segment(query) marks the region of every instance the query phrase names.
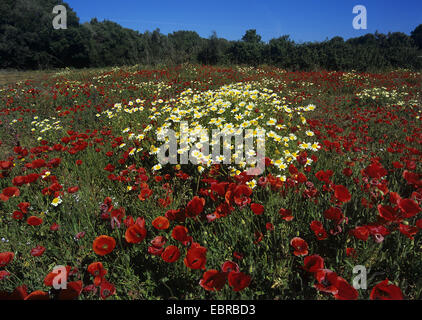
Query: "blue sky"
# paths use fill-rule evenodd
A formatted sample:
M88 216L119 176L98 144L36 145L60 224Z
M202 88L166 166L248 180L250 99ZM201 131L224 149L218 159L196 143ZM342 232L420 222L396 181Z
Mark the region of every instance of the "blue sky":
M76 12L82 23L88 21L95 17L99 20L108 19L116 22L125 27L143 32L160 28L161 32L166 34L179 30L189 30L196 31L201 37L209 37L214 29L218 36L231 40L240 40L247 29L256 29L264 41L287 34L297 42L314 41L320 41L339 35L346 39L377 31L384 33L399 31L409 34L417 25L422 24L422 0L289 0L215 0L211 1L189 0L168 1L164 0L122 0L118 1L102 0L65 0ZM367 30L355 30L351 24L356 15L352 13L354 5L364 5L367 10Z

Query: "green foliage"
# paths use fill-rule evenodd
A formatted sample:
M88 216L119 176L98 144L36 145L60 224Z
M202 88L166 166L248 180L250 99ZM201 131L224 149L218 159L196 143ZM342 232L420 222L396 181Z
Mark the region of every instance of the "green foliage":
M411 36L414 42L415 42L419 49L422 49L422 25L421 23L418 27L417 26L413 32L412 30Z
M37 69L71 67L99 67L141 64L146 65L197 63L216 65L232 64L259 65L266 64L293 70L349 70L366 71L399 68L416 69L422 68L422 23L409 36L399 31L385 35L377 32L345 41L340 36L321 42L297 44L286 35L264 43L255 29L247 30L240 41L230 41L217 37L215 32L207 39L201 38L195 31L178 31L168 35L162 34L159 29L142 33L125 28L114 22L93 19L88 23L80 24L77 15L65 2L53 0L2 0L0 7L0 68ZM67 30L53 30L52 25L53 16L52 9L56 4L64 4L67 8Z

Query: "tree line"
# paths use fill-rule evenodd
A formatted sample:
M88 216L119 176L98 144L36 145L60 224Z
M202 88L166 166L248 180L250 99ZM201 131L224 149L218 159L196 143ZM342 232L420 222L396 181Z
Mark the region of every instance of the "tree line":
M255 66L264 64L277 66L291 70L315 70L319 69L369 71L395 68L422 69L422 24L416 27L409 36L401 32L367 34L363 36L344 40L341 36L320 42L295 43L287 34L264 43L255 30L247 30L240 41L231 41L218 37L215 32L208 38L202 38L194 31L177 31L167 35L162 34L159 29L142 33L123 27L112 21L99 21L95 18L88 22L81 24L75 12L65 2L54 0L0 0L0 68L27 69L39 69L69 67L82 68L141 64L146 65L193 63L216 65L238 64ZM67 7L67 30L55 30L52 26L53 17L52 8L59 3Z

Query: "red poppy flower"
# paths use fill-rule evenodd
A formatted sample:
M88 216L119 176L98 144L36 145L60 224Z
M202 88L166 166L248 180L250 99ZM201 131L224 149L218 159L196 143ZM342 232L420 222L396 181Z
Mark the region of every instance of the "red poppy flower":
M50 227L50 230L53 231L57 231L60 227L57 223L53 223Z
M255 237L255 239L253 243L256 244L260 243L262 240L264 236L262 232L259 231L255 231L254 235Z
M218 196L222 197L224 196L226 192L226 188L228 184L228 182L223 182L219 183L213 182L215 183L211 183L211 192L212 190L214 194L215 192Z
M142 188L140 195L139 193L138 197L141 201L145 201L147 199L151 196L153 192L152 190L148 188L144 188L143 190Z
M6 171L7 170L13 167L13 162L11 161L0 161L0 170Z
M79 281L75 281L67 283L67 285L66 289L63 289L59 291L58 298L60 300L74 300L79 297L82 291L83 287L83 283L80 279Z
M295 176L295 180L299 183L305 183L307 181L307 177L302 173L300 172Z
M37 173L31 173L27 175L26 176L26 183L33 183L38 180L38 178L41 176Z
M169 228L169 221L166 217L160 216L156 218L152 221L153 228L154 227L159 230L165 230Z
M204 247L197 245L199 246L194 246L189 249L184 260L184 263L188 268L193 269L200 269L205 270L206 259L206 255L207 249Z
M418 186L416 187L421 187L422 185L422 175L413 172L407 171L409 170L404 170L402 177L406 180L408 184Z
M61 271L59 270L54 271L54 270L49 273L48 273L44 279L44 285L49 287L53 286L53 282L56 277L61 274ZM66 266L66 281L68 277L71 270L71 266Z
M346 255L349 257L355 257L357 256L357 252L356 249L348 247L347 249L346 247Z
M120 222L123 218L125 215L125 209L123 208L118 208L120 209L115 209L109 214L113 224L113 219L116 224L117 222L120 227Z
M36 159L32 161L32 164L31 162L29 167L28 165L29 168L36 169L46 166L46 163L44 159Z
M304 264L303 269L311 273L314 273L324 268L324 262L323 258L318 255L312 255L310 256L306 256L304 259Z
M299 172L297 168L292 164L290 164L289 167L289 171L291 175L295 175Z
M0 273L0 280L1 282L4 278L5 279L10 276L10 273L4 270L1 270Z
M221 267L222 271L228 273L232 271L239 272L240 270L238 264L232 261L227 261L223 263Z
M403 300L403 295L400 289L400 288L393 284L389 284L389 280L387 279L377 284L372 290L370 295L370 299L373 300Z
M24 300L49 300L49 296L48 292L40 291L42 290L38 290L36 291L35 291L25 297Z
M229 285L233 288L233 291L237 292L242 290L249 286L249 285L251 281L251 276L246 274L242 272L239 272L231 271L228 276L228 281Z
M339 300L355 300L357 299L359 295L356 289L352 286L344 279L340 277L337 277L337 280L335 285L338 291L334 295L335 298Z
M135 224L135 222L132 216L127 216L123 221L125 225L127 228Z
M128 243L136 244L142 242L145 238L147 234L147 231L145 227L141 227L139 224L135 223L135 224L127 228L125 234L125 238Z
M23 203L19 203L18 206L18 207L23 214L27 214L28 210L29 206L30 208L30 203L28 202L21 202Z
M375 162L370 165L364 170L364 173L368 176L375 179L379 179L387 175L388 172L387 171L380 163L376 162Z
M77 240L81 239L85 236L86 232L84 231L80 231L82 232L78 232L75 236L75 237Z
M116 242L114 238L106 235L101 235L94 240L93 245L93 249L95 253L101 256L107 255L108 254L112 252L116 245Z
M152 239L150 243L152 244L152 246L159 248L157 247L162 247L166 244L167 240L164 236L156 236L153 240Z
M115 170L115 166L114 166L111 164L107 164L107 166L103 169L110 172L113 172Z
M418 190L418 192L416 191L412 192L411 196L410 198L415 201L422 202L422 188Z
M54 158L50 160L47 165L49 168L54 167L56 167L60 165L61 161L61 159L59 158Z
M172 199L170 197L166 197L164 198L160 198L158 199L158 203L161 207L165 208L169 206L172 202Z
M20 191L18 188L14 187L8 187L2 190L4 191L0 194L0 200L7 201L12 197L16 197L20 195Z
M233 192L233 197L235 204L236 204L240 207L244 207L245 205L249 204L251 200L249 197L252 193L252 189L248 186L244 184L243 184L236 186Z
M318 282L318 283L313 286L319 291L333 294L337 294L338 290L336 286L338 277L336 273L328 269L321 269L315 273L315 277Z
M401 198L398 193L394 192L390 192L389 195L389 199L392 204L397 205L398 201L398 200L402 199Z
M253 203L250 205L251 209L255 215L261 215L264 211L264 206L260 204L254 203Z
M321 222L319 221L312 221L310 225L310 228L314 233L318 240L325 240L328 236L328 235Z
M104 268L102 263L100 262L94 262L90 264L87 269L88 273L89 273L95 277L94 280L94 285L99 286L102 281L107 273L107 270Z
M400 233L401 233L407 237L412 240L414 239L413 236L417 234L419 230L417 227L410 226L408 225L401 224L400 223L399 228Z
M367 227L363 226L359 226L354 229L350 231L350 234L357 238L358 239L365 241L367 241L367 240L369 236L369 231Z
M315 175L317 179L324 183L328 184L330 183L330 179L334 172L331 170L324 171L320 170L322 171L318 171Z
M29 174L24 178L27 180L24 182L30 184L36 182L40 176L39 174L35 173L31 173Z
M379 215L385 220L387 221L394 222L398 222L402 221L403 218L398 211L398 210L388 205L382 205L380 203L377 207Z
M201 287L208 291L220 291L224 286L227 280L227 277L225 273L221 272L217 271L219 270L211 269L213 270L209 270L204 273L202 278L199 283Z
M324 216L326 219L334 221L337 224L341 223L344 217L340 208L336 207L331 207L324 212Z
M14 253L12 252L1 252L0 255L0 268L2 268L9 264L12 261L14 257Z
M27 220L27 224L33 226L37 226L43 223L43 220L41 218L34 216L30 216Z
M234 209L233 207L225 202L221 203L217 206L213 215L219 218L224 217L230 214Z
M103 280L101 283L100 290L100 294L102 299L106 299L110 296L114 294L115 294L115 286L106 280Z
M149 246L148 249L148 253L153 255L160 256L164 250L164 248L162 247Z
M195 196L192 200L188 202L186 209L187 216L192 217L198 216L199 214L203 212L204 207L205 203L205 199L197 196Z
M405 166L401 163L397 161L393 161L395 162L392 162L394 168L399 169L404 167Z
M182 222L186 220L186 216L184 210L179 209L177 210L170 210L166 211L165 216L167 218L172 221L177 221Z
M308 245L306 241L299 237L294 237L290 242L291 246L295 249L294 250L293 254L296 256L304 256L308 254Z
M189 240L188 234L188 230L186 227L179 225L175 227L174 227L172 231L172 235L173 239L177 240L183 243Z
M345 176L350 177L353 173L352 169L348 167L346 168L344 168L343 171L342 171Z
M398 206L404 213L404 218L409 218L414 216L420 212L422 210L421 209L418 204L414 201L410 199L399 199L397 202Z
M161 236L156 236L155 238L151 240L151 246L148 247L148 253L149 253L156 256L161 256L164 250L164 245L166 244L167 240L165 237Z
M71 193L76 193L79 189L79 187L77 186L73 186L75 187L69 187L68 189L68 193L73 194Z
M349 202L351 199L351 195L346 187L342 185L336 185L334 188L334 195L337 200L344 203Z
M50 186L49 185L48 190L55 192L57 192L63 189L63 186L60 184L56 182L55 182Z
M26 285L22 285L20 286L15 288L15 289L8 297L9 300L24 300L28 295L27 291L27 287Z
M46 248L42 246L39 245L35 247L36 248L31 249L30 254L33 256L38 256L36 257L43 255L44 251L45 253Z
M112 199L110 197L106 197L103 202L103 203L100 207L101 211L105 213L110 212L113 208Z
M410 160L405 160L406 166L407 169L410 170L416 170L416 163L417 165L416 161Z
M180 252L178 248L179 247L173 246L175 245L170 245L165 248L161 255L162 258L165 262L172 263L178 260L180 256Z
M13 219L18 220L24 219L23 218L24 216L22 212L17 210L15 211L14 211L12 215Z
M18 187L24 185L22 184L28 183L26 177L24 176L17 176L12 179L12 183L13 185Z
M286 221L290 221L294 219L294 216L293 218L291 210L287 209L283 209L282 207L279 211L280 216Z
M235 251L234 253L233 251L233 257L238 260L242 260L244 256L242 256L244 255L240 253Z
M89 285L88 285L83 288L83 292L86 293L91 293L96 294L97 292L97 286L93 285L95 284L91 284Z

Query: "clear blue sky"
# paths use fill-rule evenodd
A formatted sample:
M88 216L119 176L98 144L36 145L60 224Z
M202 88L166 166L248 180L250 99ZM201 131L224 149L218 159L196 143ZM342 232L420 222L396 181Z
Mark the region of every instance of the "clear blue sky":
M210 1L192 0L122 0L118 1L104 0L65 0L76 12L82 23L89 21L95 17L100 21L107 19L116 22L125 27L143 32L147 30L152 31L158 27L164 35L179 30L189 30L196 31L201 37L209 37L214 29L218 36L231 40L239 40L247 29L256 29L265 41L288 33L296 42L315 41L320 41L339 35L346 39L377 31L384 33L399 31L409 34L417 25L422 24L422 0L289 0L214 0ZM351 24L356 15L352 13L354 5L364 5L367 10L367 30L355 30Z

